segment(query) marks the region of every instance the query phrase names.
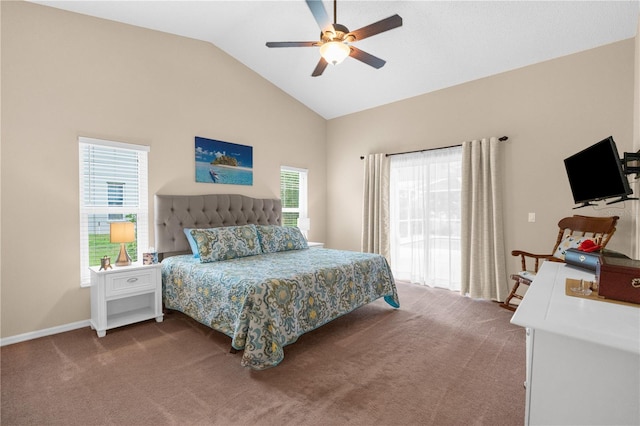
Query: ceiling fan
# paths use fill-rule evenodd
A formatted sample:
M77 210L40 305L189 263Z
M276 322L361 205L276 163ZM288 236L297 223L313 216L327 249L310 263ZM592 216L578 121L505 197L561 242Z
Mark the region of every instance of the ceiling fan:
M316 77L321 75L329 63L336 65L349 56L377 69L381 68L387 62L349 44L401 26L402 26L402 19L398 14L394 15L353 31L349 31L347 27L337 23L337 0L334 0L334 19L332 24L321 0L305 0L305 1L321 30L320 41L286 42L267 42L266 46L271 48L286 47L320 47L321 57L311 76Z

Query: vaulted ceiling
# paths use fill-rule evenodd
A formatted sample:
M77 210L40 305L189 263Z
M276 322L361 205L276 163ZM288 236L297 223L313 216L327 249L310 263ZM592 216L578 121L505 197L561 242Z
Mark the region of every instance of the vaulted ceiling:
M337 2L337 21L352 31L398 13L404 21L401 27L364 39L354 44L357 48L388 61L382 68L376 69L352 58L334 66L330 64L320 77L310 76L320 57L318 47L305 47L270 49L265 46L266 41L317 41L321 31L305 1L112 1L33 1L40 4L210 42L325 118L330 119L562 56L633 37L636 33L640 6L640 1L366 1L341 0ZM333 1L323 1L328 17L333 18Z

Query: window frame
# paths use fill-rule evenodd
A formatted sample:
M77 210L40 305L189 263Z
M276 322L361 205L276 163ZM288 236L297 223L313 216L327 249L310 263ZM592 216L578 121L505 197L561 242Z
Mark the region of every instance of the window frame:
M282 202L282 213L298 213L298 218L297 225L306 237L308 233L309 229L308 204L308 169L288 166L281 166L280 171L280 193ZM292 172L298 174L298 207L285 207L282 197L283 182L282 177L283 172ZM283 226L287 226L284 222L283 220Z
M86 287L90 285L90 272L89 267L99 265L90 265L91 258L89 237L90 233L90 215L107 215L107 222L115 221L108 215L119 215L123 218L130 214L136 214L136 244L137 248L136 259L141 262L143 252L149 248L149 219L148 196L148 154L150 150L149 146L133 144L85 137L79 136L78 141L79 179L79 196L80 262L81 287ZM86 170L85 152L92 147L101 148L112 148L116 150L123 150L120 154L126 154L130 157L133 150L137 157L137 203L126 205L122 201L114 205L109 194L112 182L120 184L122 177L117 175L104 176L105 194L106 205L97 206L85 201L87 186L86 177L95 175Z

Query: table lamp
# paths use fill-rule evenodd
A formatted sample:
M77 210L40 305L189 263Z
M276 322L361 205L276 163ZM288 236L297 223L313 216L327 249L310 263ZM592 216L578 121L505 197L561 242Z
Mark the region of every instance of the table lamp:
M308 239L308 232L310 229L310 219L308 218L298 218L297 221L297 226L300 230L306 239L307 237Z
M131 259L126 250L125 244L131 242L135 241L135 226L133 222L110 222L110 243L120 243L121 245L119 254L115 264L117 266L127 266L131 264Z

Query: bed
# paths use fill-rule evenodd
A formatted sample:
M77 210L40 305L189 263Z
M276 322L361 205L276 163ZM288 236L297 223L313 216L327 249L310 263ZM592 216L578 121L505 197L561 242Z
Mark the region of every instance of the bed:
M400 306L393 277L386 259L381 255L319 248L308 248L305 240L296 228L281 227L281 205L278 199L256 199L240 195L155 195L155 235L157 250L162 261L163 301L165 308L180 311L201 323L230 337L232 349L243 350L241 365L259 370L277 366L284 358L284 347L295 342L300 336L381 297L394 309Z

